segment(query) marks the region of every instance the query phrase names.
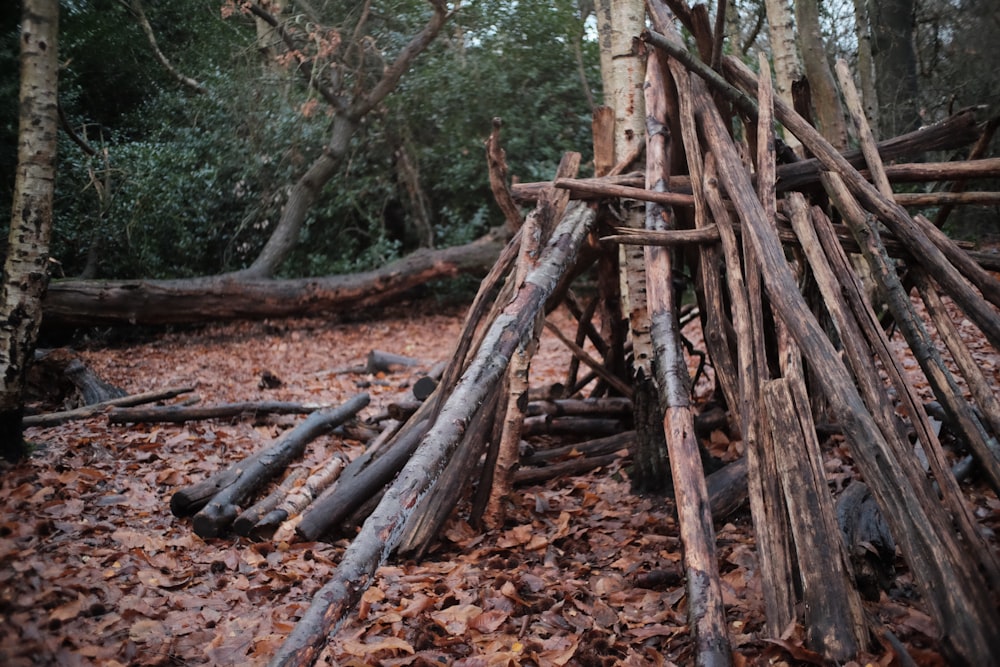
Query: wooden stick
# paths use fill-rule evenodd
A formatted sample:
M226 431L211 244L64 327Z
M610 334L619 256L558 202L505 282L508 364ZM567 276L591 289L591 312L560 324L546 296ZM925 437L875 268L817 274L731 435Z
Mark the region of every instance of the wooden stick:
M903 468L915 465L913 461L897 457L869 414L840 358L803 300L776 237L768 232L757 208L749 202L751 184L720 120L709 108L701 116L705 132L720 158L722 182L738 207L745 228L762 254L760 263L767 281L770 298L811 364L825 379L823 390L842 423L857 464L889 520L939 627L949 627L948 647L973 665L990 662L996 637L1000 637L1000 626L986 589L969 574L975 571L951 528L950 521L940 504L926 495L927 488L913 486ZM805 145L828 161L832 169L854 171L831 156L830 146L810 127L798 122L793 129ZM851 182L875 204L875 197L857 181L861 176L855 172ZM781 106L781 99L774 101L781 117L788 122L794 112ZM931 257L924 244L911 238L920 258ZM727 69L742 70L743 66L726 58ZM910 231L897 224L897 233ZM967 622L969 617L978 619L974 625Z
M255 416L259 414L307 414L330 407L325 405L269 401L220 404L211 406L169 406L145 408L114 408L108 414L109 423L168 422L178 422L246 416Z
M475 358L443 405L435 423L345 552L339 565L325 585L318 591L312 603L270 663L271 667L310 664L325 644L331 630L342 622L372 581L376 570L399 544L405 525L420 499L431 487L448 459L457 448L472 412L482 403L492 386L499 381L517 345L533 331L534 319L529 314L542 310L565 268L570 265L597 217L592 209L578 205L571 207L555 231L538 268L529 274L512 301L490 327Z
M950 295L995 347L1000 348L1000 316L989 304L1000 307L1000 282L990 276L982 276L982 280L974 280L972 276L963 276L934 243L930 241L904 209L885 197L856 171L815 129L779 98L775 103L777 117L832 171L838 173L852 193L866 209L876 214L911 252L917 262L921 263L940 286ZM726 73L748 89L756 89L757 83L755 75L738 60L728 57L723 61ZM973 280L971 286L966 279Z
M731 664L731 649L727 628L708 493L697 440L695 434L690 382L677 317L679 309L673 284L673 260L670 249L646 245L644 250L647 284L648 313L655 357L653 367L662 404L666 407L662 425L667 447L687 577L688 617L697 645L696 664L702 667ZM646 86L647 138L647 188L657 191L664 190L669 172L666 96L667 74L663 60L654 55L647 60ZM647 229L671 229L677 224L673 212L658 205L647 205L645 225Z
M129 406L169 399L185 393L193 392L195 387L176 387L163 390L152 391L109 400L79 408L73 410L26 416L23 420L23 427L46 427L55 426L72 420L86 418L102 412L110 407L121 406Z

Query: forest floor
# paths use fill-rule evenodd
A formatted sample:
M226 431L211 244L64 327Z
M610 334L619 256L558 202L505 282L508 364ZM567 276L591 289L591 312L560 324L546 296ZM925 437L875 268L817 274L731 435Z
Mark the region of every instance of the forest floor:
M193 533L190 520L171 515L170 495L262 447L301 419L291 416L165 424L111 425L100 416L26 433L37 449L27 462L0 470L0 665L253 665L266 663L336 565L348 539L311 543L256 541L232 536L204 541ZM608 467L516 491L504 529L481 534L456 515L437 546L421 561L401 558L382 568L352 619L338 631L319 661L329 665L689 665L695 652L687 626L680 543L671 499L631 494L625 457ZM436 362L450 358L465 307L415 301L353 321L294 320L216 325L154 333L115 343L103 338L79 342L74 351L104 379L133 394L180 385L193 385L203 404L263 400L339 404L362 390L372 394L367 416L399 397ZM763 607L750 512L743 510L716 525L719 561L730 634L737 665L823 664L803 647L803 628L791 627L781 639L762 639ZM867 609L901 640L919 665L942 665L934 624L922 609L910 574L900 558L893 587ZM563 381L570 355L547 331L532 369L532 387ZM360 364L376 349L419 358L423 365L393 374L337 373ZM980 482L962 485L985 533L994 547L1000 506ZM314 467L335 453L357 456L364 445L333 434L314 440L299 465ZM855 476L848 451L836 437L825 443L827 477L835 493ZM741 443L717 431L705 444L719 458L730 461L741 453ZM874 645L858 664L903 665L887 642ZM974 348L990 378L1000 376L1000 358L984 344ZM554 319L571 335L570 316L557 312ZM685 333L699 347L701 332L693 324ZM278 387L266 389L265 374L281 379ZM710 387L703 382L695 392L703 399Z

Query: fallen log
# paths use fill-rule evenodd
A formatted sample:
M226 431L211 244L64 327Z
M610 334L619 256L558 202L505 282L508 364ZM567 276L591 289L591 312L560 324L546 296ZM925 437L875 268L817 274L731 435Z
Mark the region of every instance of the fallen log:
M169 406L142 408L121 407L110 410L108 414L109 424L150 422L181 422L223 418L252 417L265 414L308 414L330 407L317 404L305 404L293 402L257 401L220 404L209 406Z
M369 403L368 394L359 394L339 407L314 412L304 421L266 448L249 458L232 466L236 471L233 481L214 495L194 517L193 526L195 533L202 538L216 537L229 527L238 514L238 504L277 475L293 460L301 455L308 443L319 435L351 418Z
M202 481L178 490L172 495L170 504L172 513L179 517L187 516L198 512L215 496L239 481L246 471L252 467L258 467L262 461L270 461L274 448L280 448L282 439L280 439L270 447L266 447L250 457L238 462ZM362 409L369 401L369 394L358 394L338 408L312 413L298 428L303 430L304 424L309 423L309 427L317 436L324 428L329 428L345 421ZM308 440L303 443L301 437L297 446L304 446ZM272 464L269 468L274 469L278 465Z
M464 274L484 275L494 263L504 245L503 234L492 232L477 240L461 246L437 250L422 249L380 268L355 274L299 279L255 279L236 274L171 280L56 280L51 282L43 302L43 327L155 325L314 315L348 314L394 302L410 290L429 281Z

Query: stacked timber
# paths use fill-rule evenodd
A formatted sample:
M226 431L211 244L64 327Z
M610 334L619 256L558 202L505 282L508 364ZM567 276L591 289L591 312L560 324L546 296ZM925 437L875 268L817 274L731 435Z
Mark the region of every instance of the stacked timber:
M339 463L323 473L337 482L318 496L295 527L301 539L318 539L352 516L367 516L333 574L274 658L271 665L311 665L331 632L346 619L379 568L397 550L423 554L457 505L479 526L502 526L504 499L518 480L525 480L524 462L546 454L522 452L522 439L541 407L530 408L527 368L551 310L563 303L578 318L575 337L559 334L575 356L563 390L575 399L583 387L592 387L589 398L631 399L628 346L607 303L621 298L614 254L622 244L643 246L647 329L651 332L657 405L644 407L665 438L686 564L689 624L695 637L699 664L731 664L712 525L713 514L732 506L721 504L717 484L705 473L680 320L682 309L674 279L680 272L691 275L720 404L741 435L746 459L725 474L743 478L755 527L766 611L766 632L778 638L789 625L800 621L807 628L807 645L830 661L847 662L867 649L879 631L865 614L855 572L860 538L850 516L861 500L837 508L824 474L817 416L835 423L843 433L865 488L849 496L875 502L864 504L865 523L877 527L877 542L891 552L894 545L908 562L928 612L946 633L942 644L957 664L989 664L1000 649L1000 565L975 526L924 405L890 346L884 323L888 319L902 333L932 390L949 428L969 449L993 491L1000 491L1000 404L944 311L947 297L995 348L1000 344L1000 284L986 269L996 267L951 241L940 230L947 213L942 208L935 221L911 214L906 207L998 202L997 193L959 192L958 188L929 195L895 194L891 183L1000 176L1000 161L980 155L961 163L882 163L988 141L995 124L981 133L972 112L963 112L918 132L876 144L862 114L848 72L839 65L840 79L862 146L855 153L838 152L803 117L774 97L766 61L759 78L737 59L720 57L714 70L686 50L664 6L649 2L652 28L640 40L646 51L645 165L633 165L639 154L615 165L595 139L595 163L607 165L598 178L577 179L580 155L568 154L550 182L509 187L497 123L487 147L492 188L514 236L483 281L454 352L431 395L397 417L377 446L342 469ZM716 53L706 14L679 13L702 53ZM595 458L637 447L632 431L592 441ZM598 295L587 306L575 298L573 278L596 265ZM236 515L231 497L205 507L203 521L209 531ZM616 211L643 207L645 229L613 230ZM774 127L795 136L812 157L802 160L783 148ZM910 291L917 291L934 323L935 340L915 313ZM868 269L861 275L850 255L861 254ZM877 286L878 309L861 278ZM269 502L250 518L276 511ZM595 113L595 138L606 134ZM302 473L286 484L301 487Z

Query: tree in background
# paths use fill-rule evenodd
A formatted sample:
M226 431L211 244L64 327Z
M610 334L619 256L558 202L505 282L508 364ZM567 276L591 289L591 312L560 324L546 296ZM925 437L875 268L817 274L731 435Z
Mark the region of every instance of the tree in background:
M914 130L920 125L919 104L919 91L917 79L916 56L914 47L915 5L914 0L867 0L866 7L868 35L867 40L870 44L878 105L878 130L882 138L888 138Z
M798 0L794 3L799 45L817 125L825 137L838 149L845 150L848 142L846 122L838 88L834 78L820 24L819 4L818 0Z
M23 0L21 42L20 114L17 173L14 188L10 230L0 296L0 455L14 462L27 454L22 434L23 395L27 369L33 354L41 317L41 302L48 280L48 248L52 226L52 213L56 150L58 57L57 45L59 0Z
M305 30L297 30L289 23L283 24L262 5L254 2L242 3L241 7L274 27L287 48L283 53L289 63L295 63L310 85L330 108L332 120L327 144L292 188L279 220L266 243L251 265L239 274L249 277L271 277L285 260L298 242L300 229L309 211L319 198L326 183L333 177L348 153L353 136L363 118L373 111L395 89L403 75L436 36L458 6L450 10L442 0L431 0L432 12L424 27L387 62L372 37L367 34L371 3L364 2L348 40L343 40L341 33L322 24L308 25Z

